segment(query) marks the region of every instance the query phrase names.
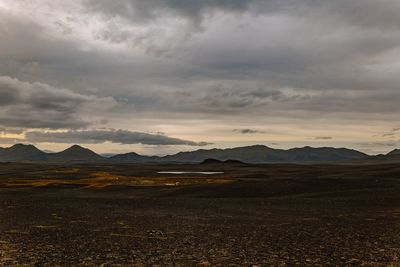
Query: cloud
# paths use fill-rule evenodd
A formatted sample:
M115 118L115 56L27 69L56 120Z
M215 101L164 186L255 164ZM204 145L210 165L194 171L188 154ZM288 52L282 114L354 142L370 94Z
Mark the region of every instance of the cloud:
M9 134L22 134L24 131L24 129L18 128L4 128L0 127L0 134L4 134L2 135Z
M146 0L148 1L132 0L110 1L104 0L90 0L86 2L86 7L89 11L93 11L101 13L107 16L114 17L119 16L134 22L139 22L143 23L154 20L164 16L175 16L188 19L190 21L194 24L199 26L206 15L219 10L226 12L240 12L245 11L248 7L250 2L257 2L250 0L220 0L216 1L212 0L205 0L201 1L193 0Z
M351 129L350 140L358 130L361 136L364 129L369 129L371 135L383 127L389 129L400 114L399 72L400 30L399 1L349 0L267 0L122 0L118 1L94 0L63 1L59 0L24 1L2 0L0 7L0 74L26 84L27 90L0 90L0 127L10 128L65 129L98 128L97 121L103 120L106 126L118 129L134 127L143 131L156 132L173 130L177 134L188 125L193 131L204 133L204 139L216 140L221 122L234 121L237 128L247 124L250 130L266 124L293 133L293 138L300 136L314 136L313 130L303 130L309 125L324 131L321 136L331 136L329 129ZM22 100L20 91L43 92ZM51 87L40 91L35 87Z
M110 130L74 130L59 132L53 132L31 131L25 133L25 139L27 142L40 143L46 142L55 143L69 143L98 144L106 142L109 142L121 144L132 144L155 145L176 145L199 146L205 146L211 144L206 142L197 142L170 137L160 134L152 134L140 132L136 132L125 130L116 130L112 129Z
M36 128L61 129L75 129L89 126L92 123L82 117L88 114L83 114L85 110L99 110L94 107L109 108L115 104L112 98L103 98L90 95L79 94L68 89L54 87L47 84L36 82L30 83L6 76L0 76L0 126L23 129Z
M22 143L23 141L22 139L16 138L0 137L0 144L11 144Z
M316 140L329 140L333 139L333 137L327 136L318 136L313 138Z
M312 0L275 0L271 1L259 0L156 0L140 1L142 0L122 0L118 1L96 0L86 0L85 5L86 9L91 12L97 12L110 17L122 17L134 22L149 23L163 16L168 16L185 18L196 24L200 23L205 19L217 12L224 13L243 13L250 12L254 14L284 14L290 16L299 16L328 17L332 18L339 17L349 23L362 27L378 27L387 28L398 27L399 19L396 12L396 8L400 7L396 0L386 0L382 2L378 2L371 0L357 0L350 2L343 0L338 0L334 1L324 0L317 3Z
M234 111L246 117L255 113L286 116L290 117L299 110L308 111L307 117L318 117L320 112L327 113L338 112L389 114L397 105L399 76L396 55L400 40L395 23L399 20L392 12L399 4L395 1L385 1L384 6L374 1L321 1L318 5L313 1L263 1L259 0L231 1L170 1L152 0L146 1L122 0L117 2L111 1L85 1L74 4L60 3L57 9L49 1L33 2L35 7L50 15L46 17L32 17L16 4L20 16L3 15L0 50L5 63L0 67L0 71L15 77L28 77L29 81L38 77L48 83L90 94L90 88L98 89L95 94L102 97L111 95L130 100L125 104L120 104L118 111L142 113L157 109L166 117L178 116L183 113L225 115ZM182 21L178 18L190 20L201 18L204 29L193 39L185 39L182 27L167 21ZM71 29L67 35L57 31L60 20ZM148 54L148 50L169 51L165 54ZM371 25L380 25L385 31L370 30ZM115 35L102 38L104 29ZM176 97L176 92L184 92L188 97ZM222 16L210 16L217 11ZM28 47L20 45L28 42L32 44ZM355 106L354 101L362 103ZM190 27L183 30L193 31Z
M184 97L190 103L192 108L198 107L202 111L214 113L221 113L242 112L246 110L253 110L259 108L266 108L271 105L287 102L296 99L299 95L288 93L285 89L280 90L265 88L253 88L255 85L237 82L236 84L227 82L223 85L219 84L217 85L212 85L205 90L201 90L202 94L198 94L194 93L191 95ZM246 85L247 90L240 89L240 85Z
M243 134L252 134L265 133L267 132L259 130L253 129L235 129L232 131L237 132Z
M386 133L382 134L382 137L392 137L396 135L394 132L389 132L391 133Z
M380 136L385 137L391 137L391 138L395 137L399 134L400 128L398 127L394 128L393 128L388 132L384 133Z

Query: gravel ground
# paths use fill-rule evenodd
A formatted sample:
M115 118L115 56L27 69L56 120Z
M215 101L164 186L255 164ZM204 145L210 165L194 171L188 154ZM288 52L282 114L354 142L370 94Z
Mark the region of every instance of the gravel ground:
M297 178L290 182L274 183L279 190L265 191L270 184L262 180L229 184L180 187L174 188L110 188L102 190L79 188L0 188L0 266L294 266L400 266L400 184L397 179L380 180L372 186L368 186L368 181L360 182L359 190L355 189L353 181L333 192L330 180L325 189L311 180L303 181L310 189L306 192L285 194L279 191L299 182ZM250 189L256 197L247 197Z

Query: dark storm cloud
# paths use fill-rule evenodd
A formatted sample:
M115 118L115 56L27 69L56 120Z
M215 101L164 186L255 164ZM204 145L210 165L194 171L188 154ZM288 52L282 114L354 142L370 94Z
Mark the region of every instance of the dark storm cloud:
M227 87L219 88L217 88L203 97L192 102L203 104L207 109L212 110L217 110L221 111L226 110L234 110L232 109L241 110L241 109L267 105L273 102L283 102L288 101L294 97L287 95L283 92L278 90L260 89L251 90L253 89L248 88L248 90L235 89L231 87Z
M207 12L211 12L215 10L230 11L234 11L238 12L246 10L251 2L256 2L258 1L246 0L204 0L200 1L196 0L145 0L147 1L134 0L110 1L106 0L86 0L86 7L91 11L100 12L111 17L116 16L120 16L133 21L147 21L157 19L158 16L171 15L183 16L191 20L197 24L199 24Z
M205 31L196 38L196 42L182 41L176 50L172 49L170 57L189 63L189 68L171 73L172 81L165 77L166 84L173 88L181 88L190 96L185 99L192 104L185 107L185 103L168 95L172 93L160 88L156 97L148 95L150 91L135 91L136 99L148 99L135 107L145 107L150 102L159 104L159 108L174 111L178 108L181 111L205 112L219 114L223 111L240 110L244 112L261 106L268 114L301 110L308 110L313 113L306 116L317 116L319 112L353 112L388 113L392 107L397 106L399 77L395 71L380 71L389 68L378 59L399 48L400 40L396 25L400 20L394 11L400 5L395 1L386 1L382 4L374 1L254 1L122 1L115 4L105 1L88 2L97 12L114 17L123 17L135 24L157 23L159 17L179 17L195 21L217 11L226 14L258 14L258 16L243 19L243 24L237 24L242 18L233 16L222 25L208 20L204 25ZM198 89L193 81L209 80L223 85L224 89L215 91L212 87ZM256 95L252 86L245 85L238 90L234 84L241 80L251 80L263 85ZM281 88L291 88L298 97L285 96ZM352 101L362 102L362 105L353 106ZM360 93L347 93L358 89ZM289 104L278 105L284 101Z
M252 134L265 133L267 132L255 129L234 129L233 132L237 132L243 134Z
M0 126L16 128L48 128L52 129L79 128L87 126L91 124L81 118L79 113L87 106L103 104L105 106L113 104L113 99L99 98L100 97L79 94L67 89L53 87L49 85L37 82L31 83L25 82L6 76L0 76L0 96L2 100L0 103Z
M73 143L96 144L107 142L122 144L133 144L156 145L176 145L199 146L205 146L211 144L204 142L196 142L165 136L167 135L153 134L123 130L116 130L112 129L110 130L90 130L78 131L74 130L63 132L50 132L32 131L25 133L25 140L29 142L38 143L43 142L66 143Z
M85 0L85 6L90 11L98 12L112 17L119 16L126 18L133 21L148 21L155 20L160 16L179 16L187 18L196 22L200 21L210 13L217 11L228 13L230 12L243 13L248 11L258 14L281 14L295 16L305 16L322 17L334 19L340 18L348 23L362 27L399 28L399 19L397 11L400 6L397 0L385 0L381 1L367 0L354 0L350 2L346 0L321 0L317 1L313 0L204 0L200 1L196 0L122 0L118 1L98 0Z

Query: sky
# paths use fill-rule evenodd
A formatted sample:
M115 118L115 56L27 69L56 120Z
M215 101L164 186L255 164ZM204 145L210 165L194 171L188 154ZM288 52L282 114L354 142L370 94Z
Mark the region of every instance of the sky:
M117 1L101 0L0 0L0 146L9 146L15 143L31 143L44 150L59 151L73 144L80 144L101 153L121 153L133 151L148 155L162 155L191 150L262 144L275 148L315 146L349 147L371 154L385 153L400 146L400 15L400 0L121 0Z

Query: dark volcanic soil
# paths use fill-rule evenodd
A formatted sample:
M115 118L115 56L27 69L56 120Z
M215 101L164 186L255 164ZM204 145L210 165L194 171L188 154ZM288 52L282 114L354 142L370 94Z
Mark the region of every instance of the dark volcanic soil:
M400 266L400 166L393 165L357 166L297 166L293 165L237 166L218 165L206 166L156 166L148 165L86 166L77 166L80 172L69 172L70 179L84 179L88 172L103 170L118 174L154 177L156 172L162 170L194 170L226 171L223 178L232 177L233 183L143 187L118 185L101 188L93 188L74 185L51 185L43 187L8 187L4 185L0 188L0 266L219 266L342 266ZM60 175L55 179L67 178L60 166L52 166L0 164L0 182L16 179L49 178L49 169Z

